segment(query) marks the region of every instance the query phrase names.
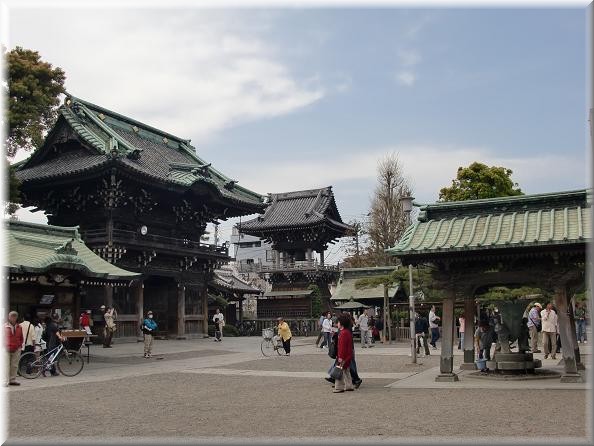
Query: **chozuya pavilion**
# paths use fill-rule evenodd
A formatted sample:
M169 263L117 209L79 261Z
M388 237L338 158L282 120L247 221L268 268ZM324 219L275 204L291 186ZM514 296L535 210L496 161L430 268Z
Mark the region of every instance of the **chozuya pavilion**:
M564 366L563 382L581 382L579 352L570 300L575 292L585 288L586 248L591 239L592 223L591 190L571 191L489 199L438 203L421 206L418 221L408 228L397 245L387 251L401 260L404 265L429 265L432 269L432 277L446 293L443 305L442 345L439 376L435 380L455 381L459 378L453 371L454 304L456 299L464 299L466 315L475 313L474 300L476 294L491 286L529 286L537 288L554 297L554 303L557 308ZM474 355L473 336L466 336L464 342L464 366L473 367ZM466 317L466 333L474 333L473 318Z

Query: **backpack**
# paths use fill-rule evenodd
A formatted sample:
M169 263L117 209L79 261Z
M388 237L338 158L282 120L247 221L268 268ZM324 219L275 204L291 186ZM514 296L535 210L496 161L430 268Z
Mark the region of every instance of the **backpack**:
M48 342L49 344L48 332L47 334L47 329L44 329L42 333L41 339L47 344Z

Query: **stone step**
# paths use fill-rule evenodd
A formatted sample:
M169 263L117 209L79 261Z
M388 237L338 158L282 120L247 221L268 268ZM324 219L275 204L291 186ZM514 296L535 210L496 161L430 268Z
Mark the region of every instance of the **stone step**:
M495 353L494 357L493 359L497 361L507 362L508 361L530 361L534 359L532 353Z

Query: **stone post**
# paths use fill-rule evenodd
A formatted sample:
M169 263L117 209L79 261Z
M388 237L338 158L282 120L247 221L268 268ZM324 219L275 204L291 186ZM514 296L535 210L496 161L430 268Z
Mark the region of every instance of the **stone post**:
M206 286L205 285L202 289L202 302L203 324L203 337L208 339L208 295Z
M571 326L572 339L574 351L574 355L576 360L576 365L578 370L585 370L585 368L581 361L581 357L579 349L579 345L577 342L577 337L575 320L574 315L574 308L572 303L568 307L568 314Z
M464 303L465 330L464 343L462 347L464 355L464 361L459 368L462 370L476 370L476 365L474 359L475 358L474 341L474 334L475 330L474 321L474 314L476 309L473 298L465 298Z
M458 376L453 372L453 352L454 330L455 326L454 319L454 309L455 295L452 295L443 300L442 335L440 365L440 374L434 379L438 382L453 382L459 380Z
M177 316L177 339L186 339L185 332L185 288L184 283L178 282L178 293Z
M567 286L564 284L555 287L555 303L558 313L559 332L562 346L562 354L564 363L565 371L560 380L562 382L584 382L577 369L573 339L575 335L575 329L572 337L572 328L568 312L568 305Z

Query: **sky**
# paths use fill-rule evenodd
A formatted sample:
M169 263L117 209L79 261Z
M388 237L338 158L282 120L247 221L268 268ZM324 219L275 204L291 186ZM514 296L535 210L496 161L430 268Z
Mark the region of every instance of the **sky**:
M443 9L365 8L251 9L64 9L10 9L7 47L21 46L40 51L42 58L65 70L67 92L184 138L190 138L200 156L241 185L262 194L332 186L344 221L364 217L369 210L378 159L396 152L418 203L436 202L440 188L450 185L458 167L477 161L512 168L513 178L527 194L582 188L589 185L587 167L588 107L586 85L586 9ZM220 225L221 240L229 239L233 220ZM342 259L343 243L325 257L331 262ZM40 221L40 214L19 213L22 220Z

